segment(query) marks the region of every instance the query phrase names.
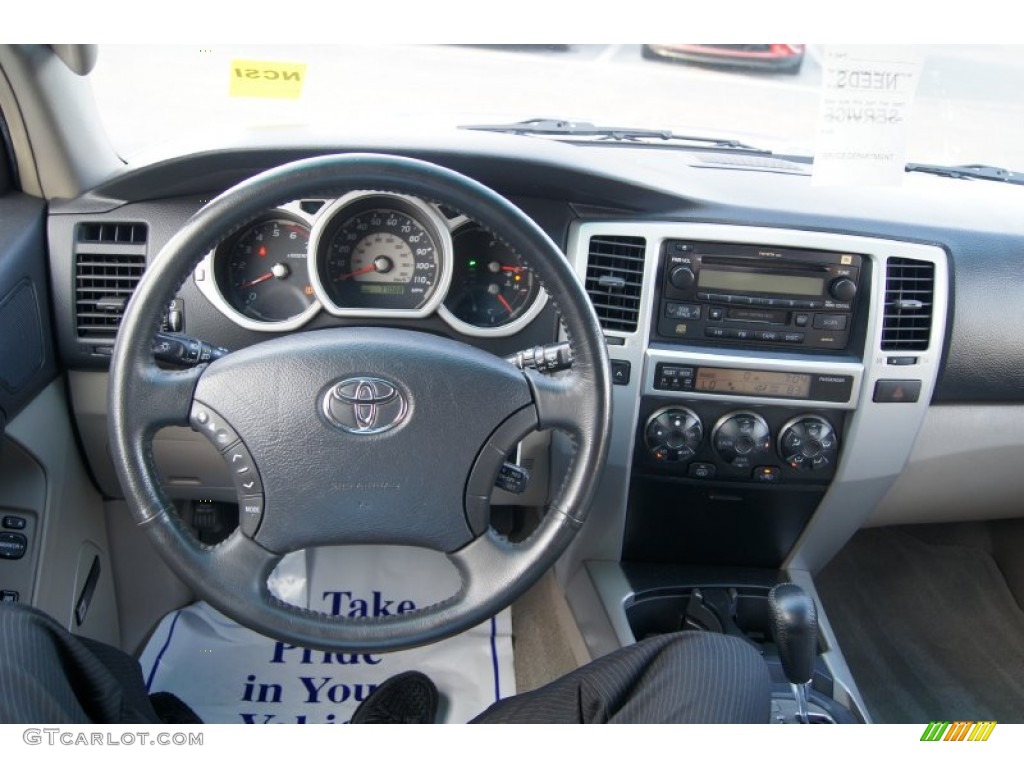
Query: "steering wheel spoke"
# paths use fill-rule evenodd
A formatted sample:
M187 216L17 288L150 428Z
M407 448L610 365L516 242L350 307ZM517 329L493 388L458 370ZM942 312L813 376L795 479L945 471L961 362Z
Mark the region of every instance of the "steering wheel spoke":
M527 370L526 375L530 385L538 416L538 428L543 429L559 429L578 436L581 429L581 419L585 419L585 414L589 405L584 380L573 371L554 376Z

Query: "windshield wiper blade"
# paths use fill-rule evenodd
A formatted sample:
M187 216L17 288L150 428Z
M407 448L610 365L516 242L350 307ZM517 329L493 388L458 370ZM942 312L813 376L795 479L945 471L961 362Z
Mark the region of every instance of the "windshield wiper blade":
M460 129L527 135L580 137L619 141L640 142L647 140L660 140L668 142L674 142L708 144L713 147L741 150L771 155L771 151L749 145L734 139L676 134L670 130L626 128L622 127L599 126L588 122L574 122L565 120L544 118L536 118L513 123L462 125Z
M958 179L979 179L997 181L1015 184L1024 184L1024 174L1003 168L981 164L954 165L952 166L910 163L905 166L906 172L917 172L928 173Z

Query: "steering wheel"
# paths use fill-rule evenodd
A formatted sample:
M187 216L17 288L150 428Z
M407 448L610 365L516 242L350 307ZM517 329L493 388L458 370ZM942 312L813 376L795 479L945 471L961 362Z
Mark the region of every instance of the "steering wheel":
M550 568L584 522L606 456L610 425L611 382L605 341L589 300L560 250L532 220L504 198L472 179L428 162L386 155L352 154L303 159L265 172L235 186L198 211L152 261L125 312L110 366L109 435L112 456L132 514L173 570L200 597L243 625L282 641L323 650L386 652L427 644L471 628L507 606ZM301 332L259 343L192 369L174 372L157 367L150 348L164 308L206 252L267 210L303 197L335 197L359 189L418 196L456 209L504 240L535 273L563 320L573 357L572 369L554 376L520 370L504 360L457 341L425 333L390 328L352 327ZM284 554L304 548L340 544L400 544L431 548L446 555L462 579L457 593L434 605L393 616L357 619L329 615L284 603L270 593L266 580ZM209 437L241 479L240 526L216 547L199 543L159 485L151 447L156 430L168 425L191 426ZM489 496L504 457L530 431L552 428L567 432L575 449L572 461L538 528L523 542L511 543L489 526Z

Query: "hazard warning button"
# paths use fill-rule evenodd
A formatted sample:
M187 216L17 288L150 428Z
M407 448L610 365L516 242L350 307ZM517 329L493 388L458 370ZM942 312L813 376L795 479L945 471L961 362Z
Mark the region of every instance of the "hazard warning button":
M877 380L875 387L873 397L874 402L881 403L913 403L918 401L922 382L918 380Z

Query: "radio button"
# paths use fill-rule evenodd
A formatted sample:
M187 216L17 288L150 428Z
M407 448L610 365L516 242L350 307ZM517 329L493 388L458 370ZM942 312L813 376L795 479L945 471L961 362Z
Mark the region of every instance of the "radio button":
M666 302L665 309L665 313L667 317L675 319L694 320L699 320L701 316L701 308L699 305L676 303L678 302Z
M705 334L707 337L718 338L727 338L727 329L720 327L705 327Z
M781 341L781 333L777 331L757 331L755 334L755 339L770 342L777 342Z
M810 302L810 308L813 309L819 309L823 307L824 303L820 301L814 301Z
M718 307L710 307L708 311L708 319L714 321L720 321L724 319L727 311L722 308Z
M694 272L691 268L684 266L678 266L671 271L669 280L674 287L680 290L685 290L692 287L696 280Z
M798 327L807 327L809 320L809 315L805 314L796 314L794 318L794 324Z
M845 330L847 325L847 315L815 314L812 326L816 329L832 330L834 331Z
M700 300L707 301L711 301L711 294L707 292L698 292L696 297Z
M722 294L708 294L708 299L711 301L721 303L731 303L734 297L730 295Z
M741 329L730 329L728 335L731 338L739 340L751 340L755 338L755 332L751 330Z
M740 296L734 295L730 297L730 304L737 305L742 305L751 306L755 304L754 298L746 296Z
M806 335L802 333L783 333L783 341L786 343L802 343Z

